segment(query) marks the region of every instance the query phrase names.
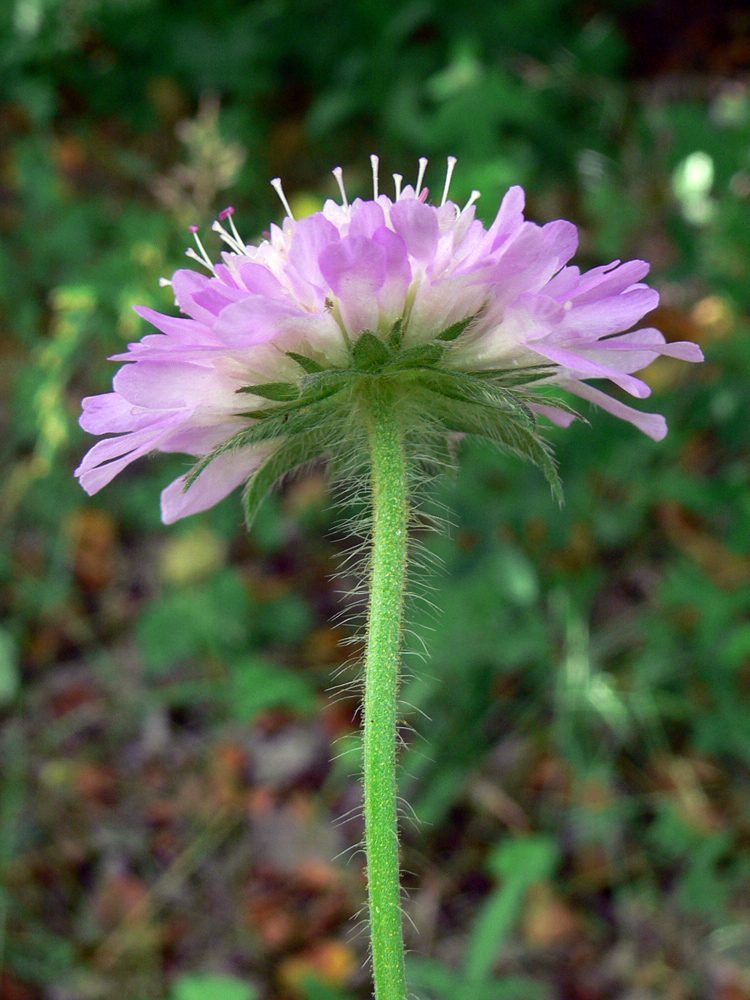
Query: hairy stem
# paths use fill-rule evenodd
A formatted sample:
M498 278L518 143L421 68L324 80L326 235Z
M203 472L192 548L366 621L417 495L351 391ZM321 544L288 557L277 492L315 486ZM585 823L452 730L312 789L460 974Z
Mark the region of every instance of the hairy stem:
M364 724L364 774L365 830L373 973L376 1000L405 1000L404 954L399 875L399 852L396 799L396 730L402 624L407 565L407 490L403 432L390 394L374 379L367 397L367 425L372 468L373 530L370 591L365 667Z

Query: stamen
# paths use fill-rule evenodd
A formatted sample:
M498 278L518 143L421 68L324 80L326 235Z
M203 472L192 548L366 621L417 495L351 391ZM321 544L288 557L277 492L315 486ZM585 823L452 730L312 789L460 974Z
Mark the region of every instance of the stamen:
M201 256L192 248L188 248L185 252L187 256L208 269L212 274L216 274L214 266L208 258Z
M276 192L288 216L294 220L294 216L288 201L283 190L282 183L280 178L274 178L270 183Z
M159 283L160 287L172 286L172 281L165 277L159 277Z
M215 275L215 268L202 243L198 234L199 226L194 224L189 226L189 230L193 236L200 252L200 256L193 248L186 249L186 255L208 269Z
M212 230L218 233L223 241L228 245L233 252L244 255L246 251L245 246L239 237L236 237L228 232L217 219L212 225Z
M393 176L394 180L396 197L396 201L400 200L401 192L401 185L404 177L400 174L394 173Z
M481 192L477 190L473 190L469 199L462 211L464 212L468 210L481 196Z
M244 252L245 244L236 227L233 219L233 215L235 211L233 207L230 206L220 214L219 218L229 218L229 223L232 234L238 244L242 246Z
M447 169L444 189L440 206L442 207L445 203L447 199L450 187L452 176L458 159L454 156L448 156L447 161Z
M379 159L376 154L371 154L370 159L372 168L373 184L373 200L377 200L378 196L378 177Z
M348 209L349 205L346 194L343 181L343 172L340 166L333 169L332 173L336 179L341 195L343 207Z
M428 158L422 157L419 160L419 169L415 192L415 197L419 197L422 183L428 162Z
M418 199L421 203L426 203L429 196L429 188L424 187L419 194Z

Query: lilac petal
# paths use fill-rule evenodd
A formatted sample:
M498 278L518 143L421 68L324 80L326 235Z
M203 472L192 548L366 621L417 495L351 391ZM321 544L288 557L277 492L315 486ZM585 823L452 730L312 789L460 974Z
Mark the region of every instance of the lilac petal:
M488 232L490 238L490 245L493 250L499 248L504 241L524 223L523 212L525 205L525 192L520 186L514 185L507 191L502 201L496 217Z
M660 355L667 355L687 361L698 362L703 360L703 353L697 345L687 342L666 343L663 334L654 328L646 328L596 342L594 350L591 343L584 340L567 342L567 348L575 352L584 351L584 356L598 363L614 367L619 371L629 373L641 370L650 364Z
M227 264L217 264L215 267L216 277L225 285L232 289L241 289L241 285L239 284L235 275ZM222 256L226 261L226 252L222 252Z
M625 291L648 274L650 266L646 261L634 260L621 264L617 261L603 267L593 269L581 275L579 286L572 294L576 305L582 304L615 295Z
M383 248L385 255L385 281L378 294L378 304L383 317L389 323L394 322L403 312L407 293L412 277L412 273L405 243L400 236L383 225L374 232L373 241Z
M211 339L210 331L204 324L192 319L173 317L160 313L150 307L135 306L134 311L140 316L168 336L182 343L201 343L207 337Z
M377 329L379 315L377 299L377 294L384 284L386 276L386 252L383 246L364 237L347 237L325 248L320 257L320 268L329 285L340 300L342 320L346 329L350 334Z
M424 343L432 339L452 324L476 314L485 302L488 292L486 287L472 282L472 275L459 275L433 282L423 282L417 290L405 332L405 342L406 346Z
M338 242L340 237L337 227L318 212L296 224L289 252L289 262L304 280L315 287L324 288L326 283L319 266L320 255L329 244Z
M82 402L82 412L79 423L84 430L93 435L126 433L135 430L140 430L144 425L153 422L153 413L135 407L116 392L112 392L84 398Z
M281 322L289 317L306 315L290 301L270 299L262 295L251 295L225 309L215 322L214 333L229 347L250 347L273 340L278 334Z
M454 230L454 242L457 249L457 256L462 258L474 251L476 247L480 245L481 241L485 234L484 226L480 221L475 219L476 211L476 206L472 205L462 211L457 218Z
M565 220L559 220L549 223L542 227L542 236L544 244L544 251L554 263L554 273L574 256L578 247L578 232L575 225ZM545 282L550 279L546 278Z
M570 265L562 268L547 284L544 290L546 294L557 299L559 301L564 301L570 297L580 278L580 269L576 266Z
M191 423L183 422L176 426L159 444L159 451L166 453L181 453L196 456L206 455L224 442L232 438L245 424L237 421L199 425L194 422L206 416L199 410L193 411Z
M641 412L611 397L590 385L577 381L561 383L562 387L578 396L591 402L617 417L633 424L654 440L659 441L665 437L667 432L667 426L665 418L661 415Z
M138 458L144 456L158 447L160 440L176 422L182 419L181 415L172 415L170 419L160 422L136 432L124 434L97 442L86 454L74 474L89 495L93 495L105 486L126 467Z
M285 294L283 286L272 272L262 264L250 261L238 263L238 270L240 278L245 288L248 293L261 295L272 298L283 298Z
M558 269L560 265L560 254L565 252L565 247L570 245L570 232L563 231L547 234L539 227L531 223L524 223L502 248L489 268L478 272L479 280L491 282L493 286L493 297L499 305L507 305L521 293L539 291ZM548 245L556 240L559 245ZM479 263L475 263L472 268L477 269ZM466 265L462 265L461 271L465 271Z
M657 306L659 301L659 294L656 290L648 288L639 288L579 306L574 299L573 306L568 312L564 327L566 337L578 336L598 341L603 337L626 330Z
M195 303L195 295L209 287L210 277L189 269L178 269L172 277L172 286L177 304L183 313L201 322L210 324L213 320L213 315L206 308Z
M169 485L161 494L161 505L162 519L165 524L170 524L186 516L203 511L213 506L228 495L251 476L265 458L266 450L247 449L237 452L228 452L216 457L187 490L185 490L187 475L183 475Z
M540 404L532 403L529 408L537 414L544 416L556 425L565 428L571 425L575 419L577 419L576 415L553 407Z
M543 343L535 342L533 348L536 352L568 370L576 376L584 378L606 378L637 398L646 398L651 392L650 387L644 382L605 364L598 363L590 358L588 354L584 356L573 351Z
M371 238L378 229L385 226L385 215L381 206L376 202L357 199L353 205L350 225L348 235Z
M391 222L396 233L404 240L409 254L416 260L426 262L434 257L440 233L439 229L437 211L433 206L426 205L415 199L401 199L391 209Z
M244 290L223 285L215 282L193 296L193 302L196 308L200 308L206 311L211 317L211 322L220 314L223 309L234 302L239 301L247 294Z
M171 361L159 362L145 360L126 365L118 371L113 380L113 388L132 404L158 410L190 408L200 405L215 405L223 401L232 402L234 393L241 383L235 379L230 379L213 368L194 364Z

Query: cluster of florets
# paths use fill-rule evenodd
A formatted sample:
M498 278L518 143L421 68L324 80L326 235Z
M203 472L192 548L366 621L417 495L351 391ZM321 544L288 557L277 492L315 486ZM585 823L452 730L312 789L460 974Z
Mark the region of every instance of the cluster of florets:
M481 433L536 460L552 476L553 468L534 428L537 413L566 426L576 415L557 398L544 395L544 386L556 385L628 421L658 441L667 431L663 416L640 412L587 383L588 379L606 379L638 399L650 395L647 384L633 375L663 353L692 362L703 358L694 343L670 343L653 327L631 330L658 302L658 293L641 282L650 268L644 261L616 262L584 272L567 264L577 249L577 228L563 219L540 227L524 219L524 190L511 187L489 229L475 218L476 191L463 209L447 199L454 158L450 160L441 204L428 205L422 159L416 186L401 187L402 178L395 174L395 198L378 193L377 157L373 157L373 199L348 202L339 167L335 172L343 203L328 200L318 214L295 221L278 180L274 181L287 215L256 247L241 240L228 208L214 225L228 248L214 265L193 228L198 249L187 252L209 272L179 269L170 281L181 318L140 306L135 310L158 330L113 359L128 362L115 374L113 392L84 399L81 424L89 433L114 435L92 446L76 473L91 495L137 458L153 451L186 453L200 459L196 468L169 485L161 497L165 523L212 506L244 481L268 482L332 443L318 432L321 419L346 400L357 380L382 378L423 396L425 411L447 432Z

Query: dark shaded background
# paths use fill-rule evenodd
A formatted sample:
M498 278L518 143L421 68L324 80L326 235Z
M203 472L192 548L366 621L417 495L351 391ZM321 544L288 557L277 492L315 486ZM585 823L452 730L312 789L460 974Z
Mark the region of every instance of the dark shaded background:
M3 779L0 794L2 1000L351 1000L368 996L365 935L354 934L364 894L360 840L356 699L335 689L357 607L334 576L347 545L342 511L329 507L324 469L287 484L246 536L236 498L167 530L159 523L158 491L185 467L180 456L136 464L90 501L71 476L90 439L76 427L81 396L108 389L115 367L105 359L145 332L131 305L172 306L157 279L181 265L191 222L207 227L229 201L248 239L280 217L268 179L280 175L299 215L336 191L329 169L344 166L350 195L368 191L370 152L380 153L384 170L415 174L417 156L430 156L427 184L441 188L446 154L460 157L451 194L458 201L480 187L479 215L490 222L508 185L525 184L532 219L572 218L581 229L580 264L646 257L663 303L652 319L669 338L698 340L709 360L697 368L663 358L648 370L655 410L666 413L672 430L659 445L602 412L566 431L553 430L568 500L558 511L540 474L482 446L466 445L459 476L436 487L436 500L453 512L450 536L423 539L445 566L413 616L429 655L408 660L402 781L410 978L416 995L437 1000L750 998L750 500L747 457L750 277L750 15L744 3L532 0L463 5L445 0L318 2L311 0L9 0L0 8L0 447L3 453L0 662Z

